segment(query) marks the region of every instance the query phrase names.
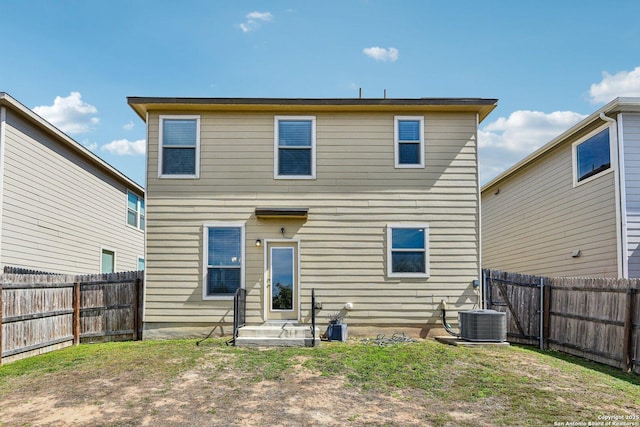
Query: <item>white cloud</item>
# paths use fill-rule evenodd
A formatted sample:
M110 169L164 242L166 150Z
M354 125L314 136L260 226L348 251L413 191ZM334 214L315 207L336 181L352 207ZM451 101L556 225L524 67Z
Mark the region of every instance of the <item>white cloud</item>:
M109 152L116 155L144 155L146 150L146 141L143 139L134 141L130 141L126 139L119 139L121 140L116 140L102 146L101 149Z
M133 121L130 120L127 124L123 125L123 129L126 130L132 130L134 128L134 124Z
M512 112L508 118L501 117L479 129L478 134L480 169L480 177L481 183L486 182L494 177L548 142L587 116L575 112L567 111L558 111L550 113L535 111L520 111Z
M273 15L269 12L261 12L256 11L248 13L245 17L247 20L243 23L239 24L239 28L244 32L250 32L258 29L261 23L265 22L269 22L273 19Z
M34 112L41 116L64 132L72 134L77 134L89 132L99 123L99 118L95 116L98 112L95 106L82 101L80 92L71 92L68 97L63 97L57 96L51 106L37 106L33 108Z
M375 46L377 47L363 48L363 53L377 61L385 61L394 62L398 60L399 54L398 49L391 47L387 49Z
M636 67L633 71L621 71L613 75L605 71L601 81L591 85L589 93L592 103L606 103L619 96L640 97L640 67Z

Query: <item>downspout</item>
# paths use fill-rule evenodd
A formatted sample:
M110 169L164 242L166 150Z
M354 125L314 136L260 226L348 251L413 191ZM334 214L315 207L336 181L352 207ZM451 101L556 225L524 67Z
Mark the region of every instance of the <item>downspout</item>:
M142 323L143 339L145 329L147 300L146 302L147 274L147 262L148 258L147 249L147 221L148 215L147 213L148 205L147 201L148 195L147 191L148 187L149 156L150 136L149 128L150 118L149 112L147 110L145 121L146 128L145 167L145 185L144 192L145 214L145 224L143 244L144 267L143 276L143 284L142 307Z
M5 156L6 134L6 129L7 111L6 107L2 106L0 108L0 268L3 268L2 257L2 240L3 218L3 210L4 178ZM0 312L2 311L0 306Z
M618 266L618 277L623 278L628 278L627 235L626 194L625 196L624 173L624 157L623 148L618 137L618 127L619 123L613 118L606 116L604 112L600 112L599 116L601 120L611 123L611 136L614 142L615 168L615 178L616 217L617 223L616 231L618 246L617 250Z
M482 249L481 245L482 241L482 231L481 198L481 190L479 170L479 143L478 139L479 115L480 114L476 113L476 167L477 197L478 202L477 205L477 231L478 235L477 240L478 250L477 248L478 270L478 279L483 279L482 274ZM484 299L484 279L481 284L477 289L478 295L478 303L477 301L478 308L485 308Z

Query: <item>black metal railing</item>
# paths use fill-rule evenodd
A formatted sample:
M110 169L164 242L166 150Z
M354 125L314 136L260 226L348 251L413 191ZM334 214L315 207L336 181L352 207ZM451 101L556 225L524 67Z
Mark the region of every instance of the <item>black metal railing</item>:
M230 341L231 344L235 345L235 342L238 336L238 332L240 328L246 325L246 289L238 288L234 296L234 318L233 333L233 337Z
M315 290L313 287L311 290L311 323L312 321L311 330L312 339L311 346L314 347L315 345L316 321L316 309Z

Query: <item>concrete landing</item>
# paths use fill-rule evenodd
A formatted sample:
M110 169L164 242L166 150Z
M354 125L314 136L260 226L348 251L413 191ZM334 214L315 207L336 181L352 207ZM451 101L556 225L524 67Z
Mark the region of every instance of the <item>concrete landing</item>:
M235 341L235 345L241 347L251 347L302 346L311 347L314 342L311 332L311 326L307 325L300 325L287 323L281 324L269 324L244 326L238 330L238 336ZM316 326L315 341L315 346L320 345L320 330Z
M436 336L435 340L442 343L457 346L472 347L489 346L508 347L511 345L507 342L501 342L479 341L481 342L473 341L468 341L458 338L451 336Z

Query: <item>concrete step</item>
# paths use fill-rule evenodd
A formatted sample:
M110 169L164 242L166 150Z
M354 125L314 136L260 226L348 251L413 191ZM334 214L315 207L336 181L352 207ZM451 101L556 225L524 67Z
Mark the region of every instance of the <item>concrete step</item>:
M236 346L243 347L254 347L265 346L269 347L278 346L312 346L313 340L311 332L311 327L308 325L287 324L274 324L254 325L244 326L238 330L238 336L235 342ZM320 344L320 329L316 326L315 341L316 346Z

